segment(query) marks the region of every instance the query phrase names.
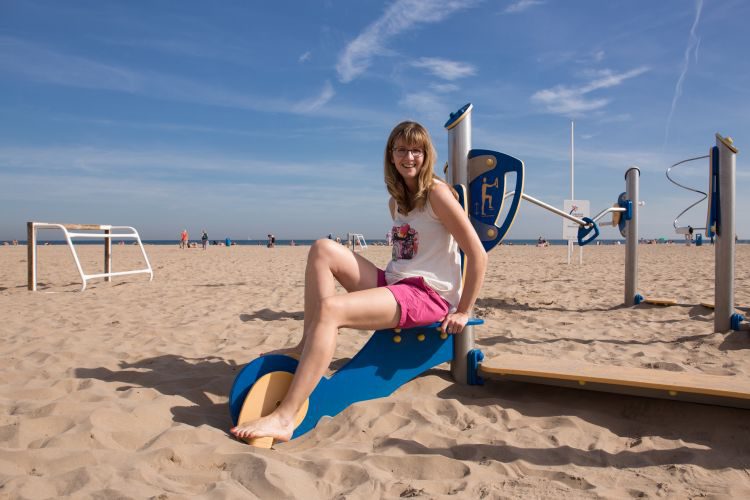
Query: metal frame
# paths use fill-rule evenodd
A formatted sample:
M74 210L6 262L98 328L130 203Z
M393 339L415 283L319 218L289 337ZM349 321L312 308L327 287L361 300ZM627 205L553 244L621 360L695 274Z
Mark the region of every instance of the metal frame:
M367 244L363 234L357 233L349 233L349 241L351 245L351 250L354 251L358 244L360 248L362 250L367 249Z
M149 281L153 281L153 271L138 233L135 228L128 226L68 224L37 222L27 222L28 236L27 240L28 256L28 290L37 291L37 229L60 229L64 235L82 281L82 287L80 291L84 291L89 280L103 278L107 281L111 281L111 277L145 273L149 274ZM147 267L141 270L111 272L111 238L126 239L134 239L138 244ZM104 272L88 275L84 273L73 242L73 238L102 239L104 243ZM99 233L83 232L72 232L68 230L79 231L104 231ZM112 230L127 231L113 233Z
M715 285L714 332L727 332L739 325L741 316L735 313L734 305L735 261L735 198L736 156L738 151L730 138L725 138L717 133L715 150L718 155L718 186L712 178L711 185L713 200L718 196L719 213L715 218L715 227L711 228L711 224L707 224L716 235L715 248Z
M452 115L446 126L448 133L448 163L446 173L446 180L452 185L461 185L467 188L466 196L468 197L468 160L471 147L472 123L471 114L474 105L468 104ZM468 352L473 349L475 339L473 326L467 325L461 334L452 336L453 344L453 357L450 367L453 379L460 384L467 384L469 373ZM468 199L465 206L470 206Z

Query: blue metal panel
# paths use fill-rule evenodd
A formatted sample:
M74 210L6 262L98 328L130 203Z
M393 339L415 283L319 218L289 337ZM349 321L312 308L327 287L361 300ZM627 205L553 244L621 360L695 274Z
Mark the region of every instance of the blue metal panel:
M524 165L522 161L503 153L487 150L477 150L469 151L469 165L468 169L469 183L468 187L470 204L468 208L470 219L481 240L486 251L490 250L503 240L512 225L518 211L524 184ZM505 201L504 196L506 192L506 174L515 174L515 185L511 187L514 194L509 208L503 221L499 221Z
M709 222L707 225L707 237L712 238L714 234L721 235L721 229L720 197L719 174L719 148L715 146L711 148L711 167L710 184L709 188L711 195L709 211Z
M445 123L444 128L449 129L455 126L464 116L470 109L473 105L470 103L465 104L465 105L455 112L450 113L449 120Z
M626 237L626 223L632 219L632 200L628 200L626 197L626 192L622 192L619 196L617 202L619 207L627 209L623 214L622 212L619 221L618 228L622 236Z

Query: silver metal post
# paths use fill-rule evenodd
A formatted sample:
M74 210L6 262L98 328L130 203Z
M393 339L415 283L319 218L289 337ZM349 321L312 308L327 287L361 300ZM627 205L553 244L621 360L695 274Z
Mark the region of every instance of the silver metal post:
M715 332L728 332L731 328L731 317L734 312L734 275L735 253L735 178L737 149L733 145L731 138L724 138L716 133L716 146L719 158L719 218L717 222L715 248L715 294L714 327ZM716 192L714 185L714 197Z
M468 155L471 148L471 113L474 105L468 104L452 115L446 126L448 133L448 168L445 179L452 185L459 184L466 186L468 195ZM473 326L466 326L461 334L453 335L453 342L454 352L451 364L451 375L458 384L468 384L468 354L474 347L474 339ZM466 206L470 206L470 200L466 200Z
M632 167L627 170L625 175L626 185L626 199L631 201L631 218L626 224L625 286L624 291L624 304L627 306L635 305L635 297L637 292L638 282L638 257L637 253L638 249L639 205L639 182L640 170L636 167Z
M27 222L27 259L28 281L28 290L33 291L37 291L37 234L34 222Z

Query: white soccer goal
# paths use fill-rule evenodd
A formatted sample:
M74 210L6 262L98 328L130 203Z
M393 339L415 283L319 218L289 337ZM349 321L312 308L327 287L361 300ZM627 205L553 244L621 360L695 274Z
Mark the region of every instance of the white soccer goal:
M362 234L354 233L349 233L349 237L350 247L352 251L356 251L358 249L363 250L367 248L367 244L365 239Z
M86 289L88 279L103 278L107 281L112 281L110 277L144 273L149 274L149 281L153 280L153 271L138 233L135 228L128 226L120 226L85 224L67 224L36 222L27 222L28 271L28 290L37 291L37 229L58 229L62 230L82 280L81 292ZM111 238L124 239L134 239L139 246L147 268L137 270L111 272ZM80 262L73 241L74 238L95 239L102 239L104 244L104 273L85 275ZM85 232L70 232L72 231L87 231Z

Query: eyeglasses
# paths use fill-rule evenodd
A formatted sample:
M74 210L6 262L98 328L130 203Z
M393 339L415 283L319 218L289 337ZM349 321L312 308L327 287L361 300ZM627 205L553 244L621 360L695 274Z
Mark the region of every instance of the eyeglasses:
M409 149L400 147L398 148L393 148L392 150L397 157L403 157L410 153L414 158L419 158L424 156L424 150L420 149Z

